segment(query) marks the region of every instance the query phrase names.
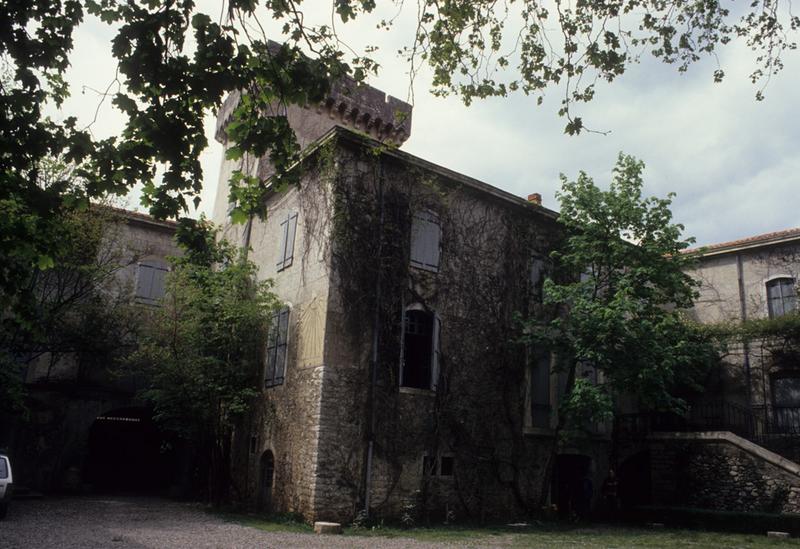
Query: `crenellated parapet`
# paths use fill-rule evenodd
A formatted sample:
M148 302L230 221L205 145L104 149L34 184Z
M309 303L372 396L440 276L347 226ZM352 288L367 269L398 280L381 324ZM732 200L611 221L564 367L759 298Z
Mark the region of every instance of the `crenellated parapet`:
M342 79L334 84L326 98L320 104L294 107L284 109L301 141L312 141L325 133L330 127L338 125L364 133L377 140L398 146L407 140L411 133L412 105L389 95L378 89L365 84L357 84L351 79ZM226 99L218 112L215 137L221 144L226 142L225 129L229 123L241 97L240 92L232 92Z

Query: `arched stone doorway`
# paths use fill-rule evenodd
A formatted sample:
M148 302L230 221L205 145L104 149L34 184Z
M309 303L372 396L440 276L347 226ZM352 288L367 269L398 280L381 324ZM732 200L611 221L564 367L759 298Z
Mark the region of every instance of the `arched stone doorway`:
M174 453L166 447L163 435L153 421L151 411L143 407L132 407L112 410L97 417L90 428L83 477L94 491L109 492L121 492L154 493L166 490L175 470L174 463Z
M259 485L258 498L258 510L263 513L270 513L272 510L272 495L274 479L274 456L271 450L266 450L262 455L260 461Z

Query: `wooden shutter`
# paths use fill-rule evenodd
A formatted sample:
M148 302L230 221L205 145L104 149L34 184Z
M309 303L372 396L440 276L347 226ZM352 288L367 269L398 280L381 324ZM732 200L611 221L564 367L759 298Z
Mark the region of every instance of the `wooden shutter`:
M439 268L440 252L440 242L441 230L438 218L433 212L422 212L414 215L412 222L410 256L410 261L413 266L436 272Z
M440 343L441 321L440 317L438 315L434 315L432 330L433 330L432 339L432 353L431 376L431 389L436 390L438 386L440 375Z
M290 214L287 220L286 242L283 268L286 268L292 265L293 259L294 244L296 232L297 220L297 214Z
M277 345L278 340L277 335L278 335L279 313L277 313L272 316L268 334L268 338L265 361L265 369L264 384L266 388L275 385L275 372Z
M294 242L296 233L297 219L297 213L288 213L286 219L280 224L281 228L280 247L277 265L277 270L280 271L291 266L293 260Z
M275 375L274 384L282 384L284 380L286 367L288 344L288 338L289 316L290 310L288 307L280 310L278 322L275 369Z
M165 296L165 280L167 269L159 267L153 268L153 273L151 289L151 299L155 300L159 300Z
M285 268L285 263L286 249L288 233L288 218L279 224L281 228L280 245L277 264L277 270L279 271Z
M154 272L155 270L153 266L144 263L140 263L137 270L136 293L136 297L147 299L149 299L152 292Z

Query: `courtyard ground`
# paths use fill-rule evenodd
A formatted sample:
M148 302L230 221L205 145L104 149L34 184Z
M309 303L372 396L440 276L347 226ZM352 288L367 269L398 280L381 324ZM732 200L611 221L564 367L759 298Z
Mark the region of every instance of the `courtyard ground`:
M439 547L580 548L731 548L800 547L800 540L774 540L764 536L726 534L680 530L654 530L601 527L579 527L535 526L519 529L498 527L477 529L456 527L422 528L403 530L384 528L355 531L349 528L343 536L316 536L303 524L269 521L240 516L222 516L206 512L202 506L153 498L84 497L15 501L6 520L0 522L0 548L39 549L84 548L88 549L257 548L435 548Z

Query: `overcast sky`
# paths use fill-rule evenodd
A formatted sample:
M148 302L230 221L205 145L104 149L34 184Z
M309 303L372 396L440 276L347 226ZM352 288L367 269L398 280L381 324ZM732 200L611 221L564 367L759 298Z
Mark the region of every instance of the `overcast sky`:
M534 98L519 95L501 99L477 100L468 108L457 97L437 98L428 93L429 76L423 72L415 82L412 133L403 150L524 197L533 192L542 193L544 205L557 210L556 192L561 172L572 179L583 169L602 187L608 186L611 169L620 150L646 162L646 194L662 196L675 191L674 218L686 226L686 236L695 236L701 245L800 226L800 119L797 115L800 84L800 55L794 51L785 57L786 69L768 85L763 102L754 101L756 89L746 77L753 69L753 54L740 46L727 46L719 51L719 62L727 77L720 85L711 80L716 63L702 62L680 76L674 67L646 58L611 85L600 85L595 99L578 113L590 127L611 132L607 135L585 133L576 137L562 134L565 121L556 115L561 90L550 91L542 107L537 107ZM87 124L98 114L91 130L100 138L120 132L123 119L108 102L98 108L99 96L93 90L105 90L113 78L115 64L110 54L111 28L89 17L77 32L73 64L68 76L73 95L57 116L77 115ZM382 46L377 58L383 68L370 84L402 99L408 99L408 66L393 53L412 39L409 20L401 21L391 33L374 30L375 17L339 29L343 37L355 47L371 44ZM202 157L205 174L202 210L211 213L222 149L213 139L213 117L205 121L211 145ZM219 8L218 2L208 0L204 3L214 14ZM128 207L138 207L138 196L128 197Z

